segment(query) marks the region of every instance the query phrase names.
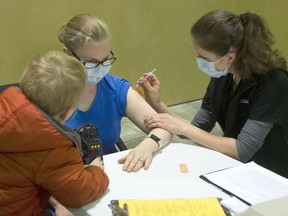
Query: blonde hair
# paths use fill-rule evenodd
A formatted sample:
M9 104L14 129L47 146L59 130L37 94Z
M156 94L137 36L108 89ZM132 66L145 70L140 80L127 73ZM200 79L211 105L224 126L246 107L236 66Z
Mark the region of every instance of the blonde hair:
M74 51L75 50L80 47L88 41L91 40L100 41L98 40L109 39L111 38L110 32L107 26L103 21L96 17L89 14L79 14L74 17L65 25L61 27L58 34L58 38L60 41L62 43L69 49Z
M51 51L43 55L37 57L30 62L28 64L24 70L20 82L20 87L29 100L36 104L49 115L53 116L60 113L68 108L77 106L80 101L86 85L87 79L86 71L83 65L76 59L58 51Z

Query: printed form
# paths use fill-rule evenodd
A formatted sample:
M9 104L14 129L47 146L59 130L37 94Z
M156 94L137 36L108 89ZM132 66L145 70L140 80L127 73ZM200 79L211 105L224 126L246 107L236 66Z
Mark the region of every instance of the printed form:
M119 200L119 206L122 207L124 206L124 203L126 203L128 207L129 216L172 216L189 216L193 215L194 216L226 216L217 198L192 198L190 199L172 199L150 200Z
M222 188L243 200L252 205L266 201L286 196L288 196L288 179L281 176L265 168L260 166L253 162L249 162L249 163L234 167L206 174L201 177Z

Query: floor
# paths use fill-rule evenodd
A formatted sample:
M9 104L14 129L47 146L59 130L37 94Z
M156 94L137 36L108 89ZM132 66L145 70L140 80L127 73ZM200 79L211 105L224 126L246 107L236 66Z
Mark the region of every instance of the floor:
M122 124L121 137L124 142L129 149L134 147L140 143L142 139L147 135L143 132L136 126L127 118L123 118L122 120ZM196 100L198 101L194 101L181 104L172 106L170 106L170 109L174 111L179 116L188 120L192 120L193 116L196 114L199 109L201 105L202 100ZM220 135L222 134L222 132L219 126L220 125L216 125L212 132L213 134Z

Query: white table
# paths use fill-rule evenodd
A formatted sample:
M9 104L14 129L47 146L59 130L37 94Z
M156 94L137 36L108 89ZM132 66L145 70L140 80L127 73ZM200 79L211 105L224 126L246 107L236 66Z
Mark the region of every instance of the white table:
M206 173L242 164L240 162L218 152L194 144L172 143L157 153L154 157L149 170L141 170L136 173L127 173L122 170L122 165L118 164L117 160L126 154L128 150L104 156L105 171L109 177L110 181L108 190L102 198L79 209L73 209L72 212L77 216L90 215L111 216L112 214L108 206L110 200L117 199L154 199L177 198L211 197L228 198L229 196L214 186L206 182L199 178L200 175ZM181 173L179 166L180 163L185 163L189 169L189 173Z

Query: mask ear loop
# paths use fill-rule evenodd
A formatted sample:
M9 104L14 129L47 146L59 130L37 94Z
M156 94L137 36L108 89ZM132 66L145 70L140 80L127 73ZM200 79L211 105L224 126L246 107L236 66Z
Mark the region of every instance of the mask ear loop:
M230 66L232 62L232 60L227 66L224 71L228 70L228 69Z
M227 54L221 57L221 58L214 62L213 63L215 67L215 63L216 64L224 58ZM227 71L230 66L232 62L231 60L230 62L227 66L223 71L223 72Z
M219 59L216 61L212 63L215 64L216 64L220 61L225 57L225 55L223 56Z

